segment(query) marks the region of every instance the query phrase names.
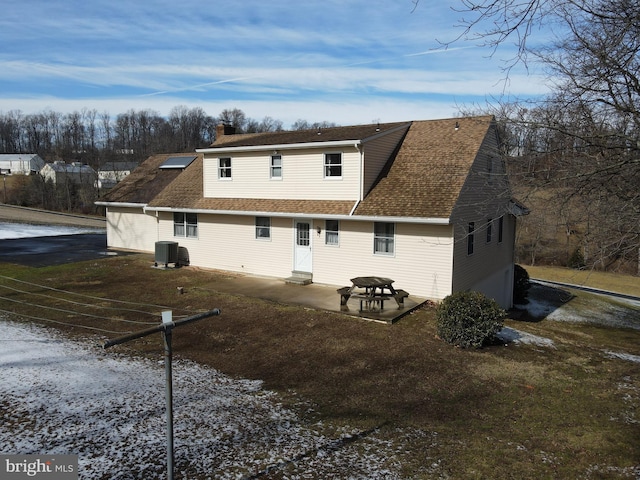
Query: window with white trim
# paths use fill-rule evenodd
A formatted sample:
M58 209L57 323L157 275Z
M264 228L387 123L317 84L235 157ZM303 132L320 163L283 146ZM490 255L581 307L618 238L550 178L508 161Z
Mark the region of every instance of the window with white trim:
M282 156L278 154L271 155L270 166L270 178L279 180L282 179Z
M339 220L325 220L325 245L339 245Z
M255 217L255 235L256 239L270 239L271 235L270 236L271 224L270 217Z
M324 178L342 178L342 153L326 153L324 156Z
M174 212L174 237L189 237L198 238L198 216L194 213Z
M223 157L218 159L218 179L231 179L232 177L231 172L232 174L231 165L231 157Z
M395 232L395 223L379 222L374 222L374 254L392 255L394 254Z

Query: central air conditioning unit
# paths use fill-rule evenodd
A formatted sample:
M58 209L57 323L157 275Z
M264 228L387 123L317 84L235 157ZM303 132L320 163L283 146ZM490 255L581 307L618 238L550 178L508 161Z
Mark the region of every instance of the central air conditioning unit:
M164 264L165 267L168 267L168 264L173 263L176 267L179 266L178 255L178 243L171 241L159 241L155 243L155 265L157 268L158 264Z

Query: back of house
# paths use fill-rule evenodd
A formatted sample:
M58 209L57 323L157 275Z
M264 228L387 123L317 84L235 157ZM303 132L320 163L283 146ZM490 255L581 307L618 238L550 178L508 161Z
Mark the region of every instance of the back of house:
M499 153L495 125L491 116L405 122L253 134L236 134L229 126L220 126L215 144L191 154L158 155L151 157L117 185L98 204L106 206L108 243L111 248L153 252L157 241L176 241L190 265L281 278L300 278L318 283L340 286L349 285L351 278L370 275L386 277L414 296L438 300L459 289L477 289L490 295L506 308L511 306L515 220L509 187Z

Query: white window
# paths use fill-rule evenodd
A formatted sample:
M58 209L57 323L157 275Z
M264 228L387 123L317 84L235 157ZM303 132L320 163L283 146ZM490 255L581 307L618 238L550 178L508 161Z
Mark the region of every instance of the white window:
M325 245L339 245L339 220L325 220Z
M342 153L327 153L324 157L324 178L342 178Z
M198 219L197 214L193 213L174 212L174 236L179 237L192 237L197 238L198 234Z
M278 154L271 155L270 168L270 179L282 179L282 156Z
M219 158L218 171L218 179L232 179L231 170L231 158L226 157L224 158Z
M270 221L270 217L255 217L255 233L256 239L270 239L270 227L271 229Z
M395 223L375 222L374 225L374 253L377 254L394 255L395 231Z

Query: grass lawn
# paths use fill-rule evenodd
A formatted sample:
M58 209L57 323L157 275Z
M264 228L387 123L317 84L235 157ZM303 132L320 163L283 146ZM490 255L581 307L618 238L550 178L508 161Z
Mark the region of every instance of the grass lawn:
M589 270L581 270L559 267L522 265L527 271L531 278L535 278L554 281L571 284L590 287L632 295L640 297L640 277L636 276L619 274Z
M529 338L543 338L548 343L525 342L495 345L481 350L462 350L448 345L437 339L433 308L421 309L390 326L336 314L216 293L216 273L187 268L161 272L151 269L148 256L135 255L36 269L0 263L1 310L32 316L21 319L56 327L71 336L94 337L98 342L141 327L123 321L159 321L160 310L170 307L176 315L190 315L215 308L222 309L222 316L184 326L173 337L174 354L205 364L233 377L264 380L264 387L278 393L285 405L298 410L311 423L321 422L332 428L350 424L365 432L375 428L378 436L398 445L410 439L411 448L402 454L405 478L595 478L637 478L640 474L640 377L640 319L634 328L618 328L561 316L565 308L597 316L622 315L632 320L640 318L640 311L616 303L604 304L587 293L540 289L534 292L552 312L547 320L525 316L529 321L509 319L504 324ZM162 359L161 337L153 335L119 347L121 352ZM82 300L62 292L75 292L94 297ZM274 472L267 478L287 478L287 471ZM173 285L183 285L188 294L177 295ZM106 315L97 305L117 308ZM108 333L88 330L88 326L112 331ZM98 317L81 317L77 312L93 313ZM113 300L135 302L139 305L118 304ZM541 275L526 267L533 278Z

